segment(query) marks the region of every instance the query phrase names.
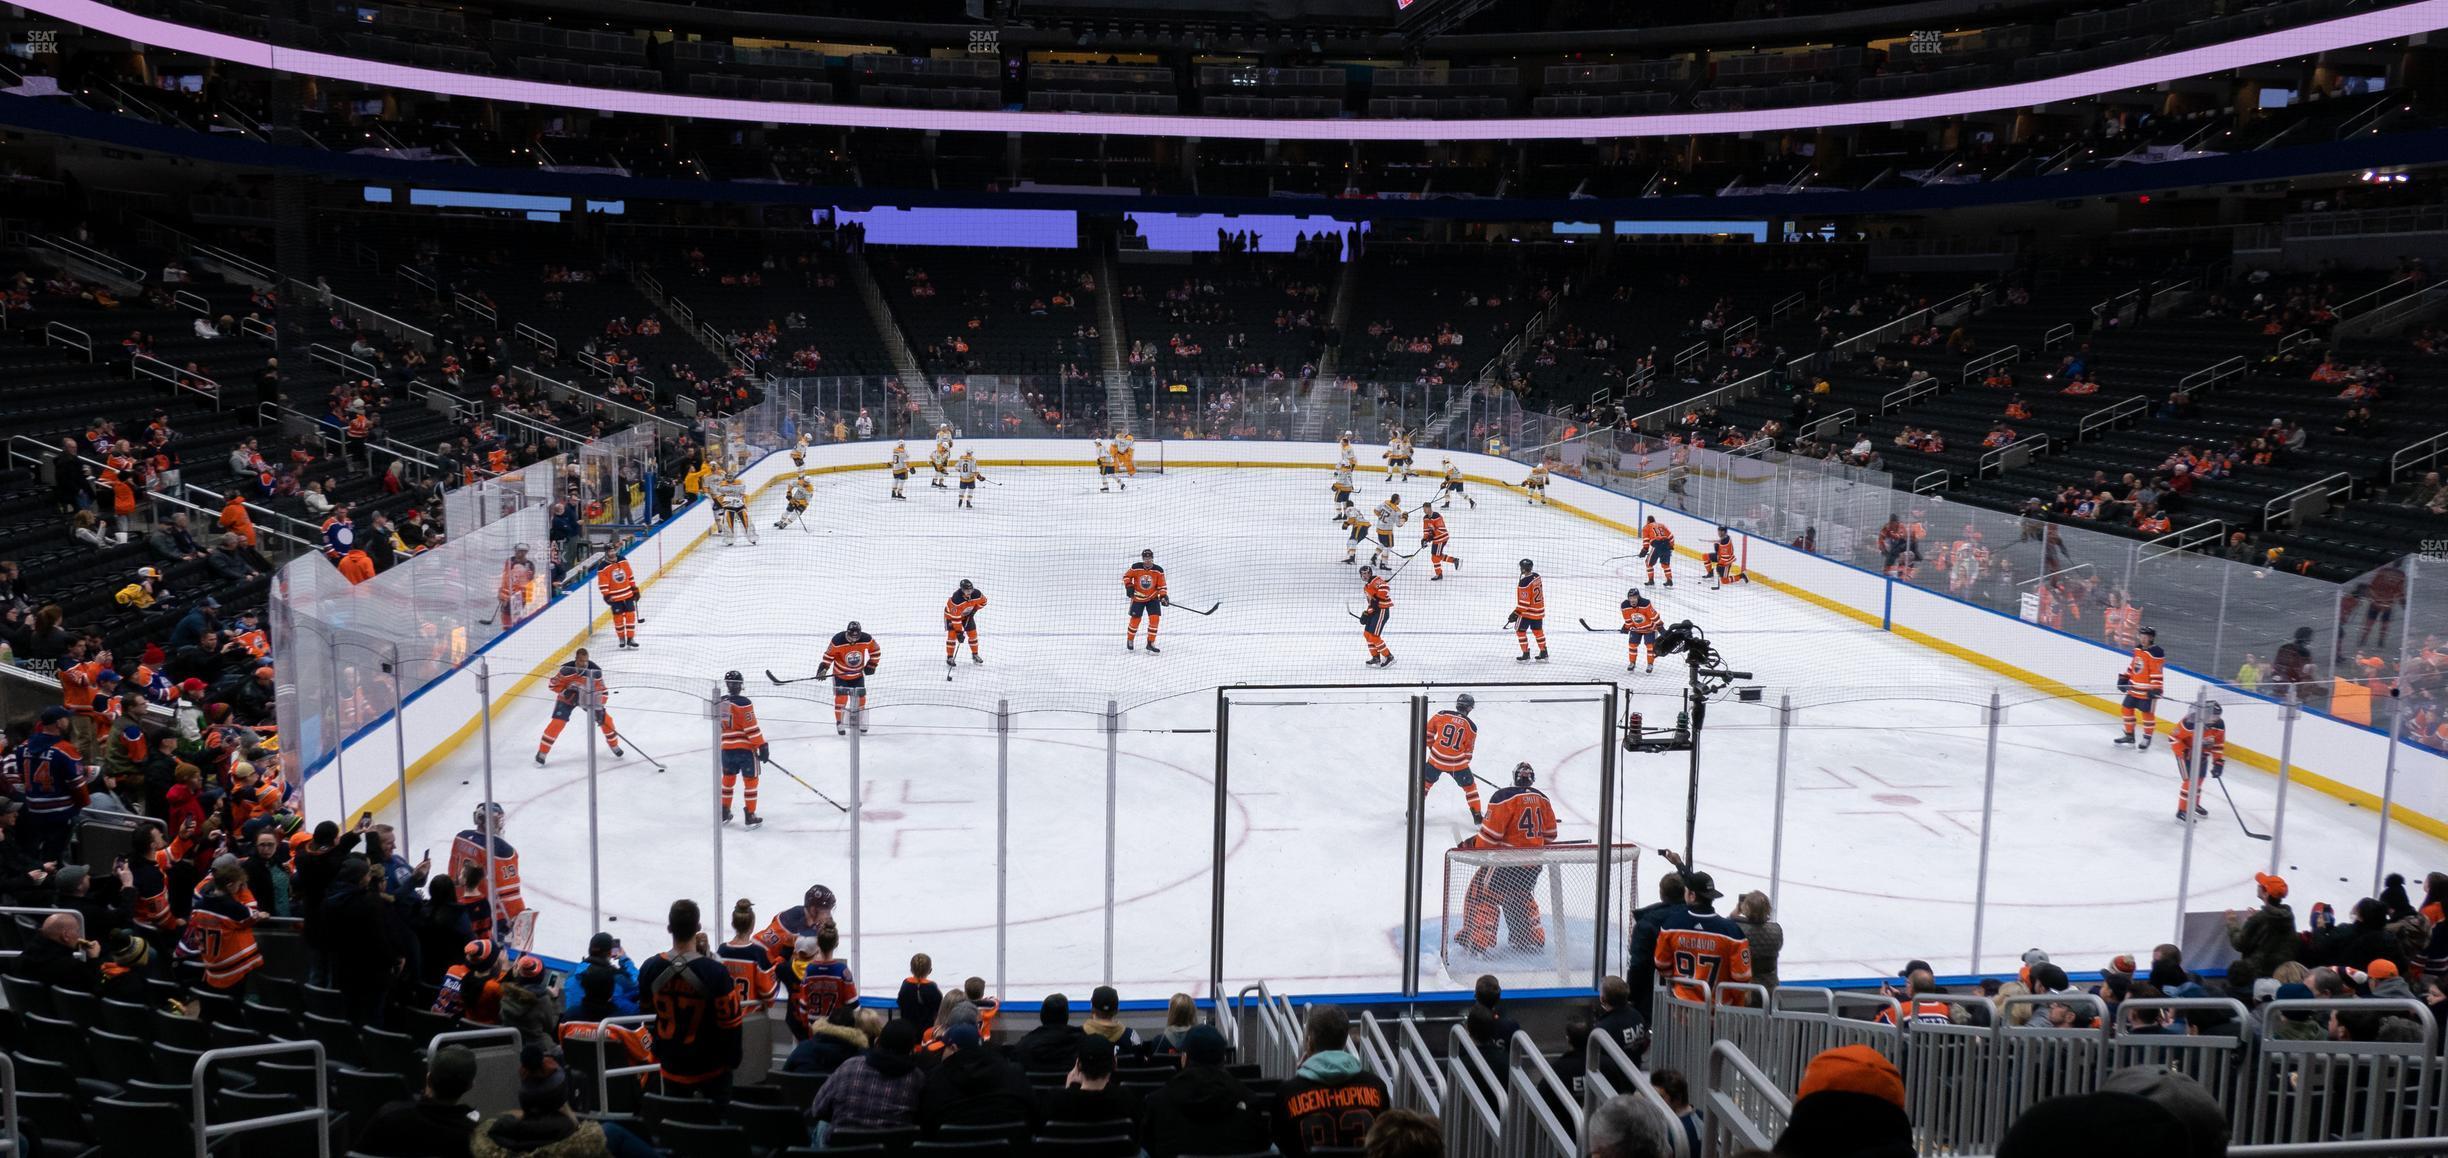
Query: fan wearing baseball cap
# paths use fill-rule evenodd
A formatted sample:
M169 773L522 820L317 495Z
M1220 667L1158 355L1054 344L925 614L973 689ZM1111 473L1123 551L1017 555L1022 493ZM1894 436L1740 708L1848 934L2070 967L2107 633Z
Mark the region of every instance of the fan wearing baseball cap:
M1782 1158L1912 1158L1915 1152L1903 1078L1894 1063L1867 1045L1849 1045L1821 1052L1811 1060L1798 1087L1786 1130L1777 1140L1773 1151Z
M2280 965L2296 960L2301 945L2293 912L2286 902L2288 883L2283 877L2267 873L2255 873L2256 895L2262 904L2247 915L2231 909L2226 915L2228 941L2253 978L2270 977Z

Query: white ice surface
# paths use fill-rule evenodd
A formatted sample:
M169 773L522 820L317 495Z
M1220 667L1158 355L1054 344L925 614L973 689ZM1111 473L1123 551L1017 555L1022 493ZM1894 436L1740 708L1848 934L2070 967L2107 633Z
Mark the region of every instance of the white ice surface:
M645 593L641 650L614 651L608 630L594 637L620 732L670 769L602 751L591 805L585 730L574 720L542 769L531 760L550 703L541 685L493 717L493 776L546 953L575 957L598 926L655 949L669 900L695 896L715 923L744 895L766 916L820 881L840 894L853 965L870 990L891 990L912 952L930 952L942 977L996 976L1018 997L1106 981L1106 700L1124 705L1116 774L1112 980L1132 999L1205 991L1210 945L1217 684L1433 681L1437 708L1462 689L1478 695L1483 792L1531 761L1572 839L1596 835L1602 687L1508 688L1479 680L1623 681L1653 728L1673 720L1680 674L1625 675L1622 637L1581 630L1610 624L1635 569L1629 540L1579 519L1481 489L1447 515L1467 569L1432 583L1424 553L1396 578L1392 670L1371 670L1354 620L1359 586L1317 470L1179 470L1106 495L1080 470L997 470L971 512L919 481L893 503L879 474L820 477L812 530L775 530L780 486L758 503L758 545L707 543ZM1764 704L1718 703L1704 735L1697 854L1729 896L1770 885L1780 695L1793 695L1778 906L1785 980L1885 975L1913 956L1951 973L1971 969L1989 696L2000 677L1763 587L1708 591L1684 564L1675 589L1651 589L1671 620L1691 618L1767 691ZM1227 745L1225 977L1294 992L1385 992L1398 988L1412 685L1360 691L1235 690ZM2005 970L2031 945L2080 970L2172 937L2182 848L2171 756L2113 746L2109 716L2005 683L1981 965ZM762 778L763 829L716 828L706 695L725 668L745 672L778 764L862 814L855 903L849 817L777 771ZM2283 859L2301 911L2322 898L2344 908L2369 888L2376 833L2374 814L2298 786L2289 794ZM855 617L885 648L853 789L851 740L835 735L828 684L774 688L762 674L809 675L829 636ZM2247 906L2271 845L2246 838L2218 793L2194 831L2190 908ZM1650 847L1682 844L1687 760L1680 754L1623 756L1618 835ZM441 849L483 797L482 744L469 741L411 785L415 843ZM1178 603L1221 611L1166 616L1161 657L1123 650L1120 574L1143 546L1156 549ZM1470 827L1450 782L1428 797L1424 984L1448 988L1432 947L1444 888L1442 851ZM1534 558L1546 580L1552 662L1520 665L1504 621L1521 557ZM941 603L964 576L985 590L984 666L943 667ZM2270 831L2277 780L2239 765L2225 779L2250 824ZM2442 864L2440 842L2402 828L2391 835L2391 864L2409 873ZM1007 828L999 833L995 706L1010 702ZM1557 983L1556 961L1504 957L1492 966L1515 984ZM1429 486L1366 481L1364 506L1395 490L1416 505ZM1587 980L1586 929L1566 964ZM1009 844L1000 919L995 848ZM1665 866L1652 856L1640 867L1642 894ZM1456 963L1461 983L1490 965Z

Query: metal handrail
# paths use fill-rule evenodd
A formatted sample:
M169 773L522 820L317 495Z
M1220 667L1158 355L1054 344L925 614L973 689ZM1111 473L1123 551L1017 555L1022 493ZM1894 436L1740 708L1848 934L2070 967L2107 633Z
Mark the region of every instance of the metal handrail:
M251 315L239 320L240 331L264 340L277 342L277 332L272 323Z
M1673 356L1671 366L1674 372L1679 373L1690 363L1707 354L1709 349L1709 342L1702 341L1684 349Z
M1676 1115L1657 1092L1646 1071L1632 1062L1616 1041L1606 1034L1591 1033L1585 1046L1583 1110L1586 1118L1602 1102L1619 1094L1628 1094L1648 1103L1654 1112L1671 1122ZM1690 1151L1683 1130L1670 1131L1677 1158L1700 1158L1699 1154ZM1623 1075L1632 1089L1617 1091L1610 1073Z
M2378 305L2356 317L2340 321L2333 329L2333 335L2349 337L2371 336L2406 315L2422 312L2448 298L2448 282L2435 282L2416 291Z
M379 381L381 372L376 365L348 352L323 343L315 343L309 347L308 353L311 360L323 363L358 378Z
M513 366L513 376L523 376L533 380L548 390L560 390L587 400L593 404L633 415L642 420L654 422L685 432L688 428L686 424L604 395L597 394L577 385L547 376L529 367Z
M1449 1070L1444 1119L1449 1152L1456 1149L1465 1154L1477 1152L1462 1135L1461 1126L1474 1124L1490 1138L1501 1138L1503 1111L1508 1100L1505 1085L1497 1080L1491 1067L1468 1036L1463 1024L1450 1027L1447 1043L1446 1063ZM1470 1123L1463 1115L1478 1119Z
M139 374L169 383L175 389L193 392L210 399L217 411L222 407L222 390L218 382L201 374L193 374L153 356L144 354L134 354L130 361L131 374Z
M1449 1091L1445 1073L1436 1063L1436 1056L1419 1032L1416 1019L1406 1018L1400 1022L1402 1029L1400 1045L1408 1058L1410 1067L1423 1076L1428 1087L1422 1091L1428 1104L1427 1112L1441 1120L1443 1105Z
M594 1039L596 1096L593 1105L596 1113L608 1113L610 1083L612 1078L629 1076L658 1071L659 1064L651 1060L640 1065L616 1067L606 1067L608 1037L599 1033ZM595 1024L602 1027L640 1026L651 1025L658 1019L652 1014L614 1016L598 1020Z
M489 416L487 420L498 425L514 427L533 435L564 440L571 451L593 440L592 436L577 433L549 422L509 411L496 409Z
M1959 381L1970 383L1987 371L1998 366L2015 364L2021 360L2022 352L2019 345L2009 345L1968 360L1964 363Z
M1732 1078L1739 1077L1769 1109L1790 1118L1793 1100L1732 1042L1719 1040L1710 1047L1703 1104L1709 1126L1708 1136L1722 1143L1729 1132L1738 1136L1739 1145L1764 1151L1772 1148L1776 1140L1750 1119L1733 1094L1727 1092ZM1720 1145L1721 1152L1731 1148Z
M1856 410L1848 407L1805 423L1795 429L1796 438L1816 440L1828 432L1824 428L1831 428L1836 432L1859 419Z
M525 322L520 322L513 325L513 334L546 351L555 357L559 356L560 344L557 338Z
M1779 300L1770 307L1769 316L1771 323L1780 320L1787 314L1797 309L1807 301L1806 295L1800 292L1795 292Z
M468 313L481 318L490 323L498 324L498 313L492 306L463 292L454 291L452 297L454 306Z
M276 284L280 279L276 270L225 248L195 241L190 246L190 251L202 259L233 267L256 280Z
M369 327L428 350L434 347L434 335L429 331L331 291L293 277L289 280L303 292L319 298L328 304L343 307Z
M2448 431L2443 431L2402 448L2391 455L2388 480L2391 485L2397 484L2407 472L2418 463L2425 465L2435 464L2444 454L2448 454Z
M1881 401L1881 415L1890 413L1914 402L1940 393L1943 384L1934 375L1906 385L1883 395Z
M508 1043L515 1046L523 1040L520 1030L513 1027L490 1027L484 1028L446 1031L435 1034L427 1043L426 1055L430 1058L446 1045L495 1041L506 1039Z
M2107 406L2085 414L2078 422L2076 441L2081 442L2096 431L2110 429L2126 419L2147 412L2149 404L2145 397L2137 395L2120 400Z
M25 239L29 244L54 250L64 257L97 267L122 280L141 285L147 277L144 270L89 245L58 236L29 234Z
M2409 285L2418 283L2420 279L2415 275L2407 275L2332 307L2331 312L2336 319L2344 320L2364 305Z
M1760 319L1756 314L1727 326L1718 336L1721 345L1731 343L1760 328Z
M313 1123L322 1128L329 1123L328 1089L322 1081L315 1082L314 1107L218 1124L208 1122L207 1072L217 1062L246 1058L282 1055L303 1051L311 1056L314 1073L323 1074L326 1060L324 1045L315 1039L209 1049L196 1059L191 1073L193 1138L195 1158L207 1158L215 1138L300 1123ZM318 1158L330 1158L330 1135L327 1127L314 1130Z
M2249 363L2241 356L2232 356L2215 364L2187 375L2178 381L2177 392L2189 393L2210 388L2230 378L2243 375L2249 368Z
M420 270L406 263L401 263L395 267L395 275L424 290L429 294L438 294L438 287L434 279Z
M2054 326L2044 332L2041 347L2043 351L2053 350L2057 345L2076 336L2078 331L2071 323Z
M213 311L209 302L201 295L189 290L181 289L173 292L171 296L174 306L190 310L205 317L210 317Z
M267 519L294 525L305 538L276 530L272 533L301 542L316 540L308 545L319 545L320 528L306 520L241 499L241 507L250 513L251 520L257 522L259 532L268 529L260 524ZM182 489L191 493L203 495L218 504L226 504L228 496L195 483L184 483ZM217 526L218 507L214 511Z
M79 916L81 924L84 915L76 910L41 906L0 906L0 919L12 919L18 916L47 916L64 913ZM0 963L12 959L20 955L23 950L0 950ZM0 1052L0 1057L6 1057L5 1052Z
M1979 460L1976 470L1985 477L1994 468L1998 473L2003 473L2005 461L2015 451L2022 448L2032 455L2044 454L2050 447L2053 436L2046 433L2036 433L2015 440L2007 444L1984 453Z
M94 360L95 352L91 335L82 329L62 322L53 321L45 323L44 334L46 344L64 346L85 352L89 362Z
M2263 505L2262 529L2269 529L2280 519L2282 509L2289 508L2300 499L2316 493L2324 494L2332 499L2351 494L2353 483L2350 473L2340 471L2267 500Z
M1583 1111L1526 1031L1517 1031L1509 1043L1508 1096L1501 1113L1502 1135L1514 1147L1529 1141L1522 1135L1531 1130L1543 1131L1556 1154L1577 1155L1576 1139L1581 1135L1584 1123ZM1560 1120L1556 1112L1558 1105L1566 1111Z
M2191 550L2203 544L2223 541L2227 533L2227 527L2223 520L2211 519L2165 533L2143 541L2137 548L2137 563L2147 562L2181 551Z
M1926 494L1951 488L1951 473L1943 468L1922 473L1914 478L1910 484L1910 490L1916 494ZM1933 479L1937 480L1935 486L1929 485Z

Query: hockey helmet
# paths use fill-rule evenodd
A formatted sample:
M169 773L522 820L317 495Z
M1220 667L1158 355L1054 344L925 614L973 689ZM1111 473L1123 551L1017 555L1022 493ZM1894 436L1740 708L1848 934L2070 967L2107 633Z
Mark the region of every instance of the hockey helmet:
M1362 565L1359 570L1359 574L1365 578L1373 575L1373 565Z
M2206 712L2210 718L2223 718L2223 708L2221 702L2214 700L2207 700L2204 705Z
M521 541L514 546L514 554L522 554L527 553L530 549L530 545Z
M724 673L723 681L731 694L738 694L742 691L744 680L742 673L737 670L731 670Z
M836 902L834 893L826 886L818 884L808 887L803 899L805 905L810 908L821 910L831 910Z
M1519 561L1519 569L1524 572L1531 572L1534 568L1534 564L1532 560L1528 558L1524 558Z
M2155 628L2145 626L2138 629L2137 635L2144 637L2148 637L2155 639L2157 633Z
M1462 693L1455 698L1455 711L1467 715L1475 706L1475 697L1468 693Z
M1535 782L1535 772L1531 764L1527 762L1519 762L1513 771L1513 784L1518 787L1531 787Z
M1141 560L1153 561L1154 553L1152 549L1143 549L1140 555Z
M845 630L851 634L859 634L862 630L860 623L856 620L852 620L847 623Z
M1646 606L1650 602L1639 588L1633 588L1628 591L1628 600L1635 606Z
M485 802L473 810L473 825L481 832L498 832L505 816L504 808L498 802Z
M975 588L972 580L965 578L959 581L959 589L968 590Z

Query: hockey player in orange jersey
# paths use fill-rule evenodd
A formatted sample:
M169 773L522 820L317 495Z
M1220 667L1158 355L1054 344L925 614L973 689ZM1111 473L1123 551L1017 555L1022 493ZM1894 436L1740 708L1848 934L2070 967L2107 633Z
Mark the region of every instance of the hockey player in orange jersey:
M625 557L616 557L597 573L598 591L611 615L618 649L632 649L638 646L635 640L638 617L639 589L633 568Z
M1515 605L1505 624L1514 631L1520 651L1517 660L1525 663L1534 659L1529 645L1534 637L1538 646L1535 658L1542 662L1549 658L1547 641L1544 632L1544 619L1546 608L1542 578L1536 571L1532 560L1525 558L1519 562L1520 576L1517 582Z
M1674 993L1687 1000L1706 1001L1707 989L1725 983L1750 983L1753 977L1750 950L1742 927L1711 909L1720 895L1710 875L1691 866L1669 849L1663 854L1675 865L1686 887L1686 906L1664 915L1651 964L1659 978L1675 983Z
M1431 791L1440 777L1450 775L1462 790L1474 825L1484 821L1482 801L1471 767L1477 736L1477 726L1470 716L1476 700L1471 694L1457 695L1453 708L1433 715L1426 724L1425 762L1421 772L1421 790L1424 797Z
M2140 750L2148 750L2156 728L2155 705L2164 692L2166 653L2157 643L2155 628L2140 627L2128 666L2117 678L2117 686L2123 694L2121 705L2122 732L2114 742L2120 745L2137 745Z
M2205 719L2197 719L2193 713L2187 713L2176 726L2171 738L2171 746L2178 768L2180 784L2178 820L2187 820L2189 815L2208 815L2208 809L2202 799L2209 778L2223 778L2225 730L2221 703L2209 700L2204 707Z
M717 699L716 708L721 727L721 752L722 820L726 823L732 819L731 803L734 791L744 781L743 803L745 828L755 829L763 823L758 813L760 764L770 761L770 747L763 736L753 702L743 694L743 676L734 669L724 674L725 693Z
M1622 630L1628 637L1628 672L1640 666L1646 653L1647 670L1653 672L1657 654L1657 641L1662 628L1662 615L1638 588L1631 588L1621 606L1623 622Z
M1477 868L1466 888L1462 928L1454 935L1459 946L1481 953L1493 952L1501 923L1509 948L1532 951L1546 947L1546 935L1535 891L1541 867L1533 865L1488 865ZM1555 842L1557 824L1552 804L1535 786L1535 772L1527 762L1516 764L1511 785L1492 796L1479 831L1455 847L1466 850L1543 848Z
M1359 572L1363 581L1365 608L1359 618L1370 656L1368 666L1391 666L1394 656L1382 637L1390 614L1392 603L1389 580L1371 567L1363 566Z
M1664 570L1666 587L1674 586L1673 574L1674 542L1672 529L1651 515L1644 522L1641 533L1647 585L1655 585L1660 568Z
M514 846L501 834L507 817L500 803L486 803L476 807L471 828L458 832L452 842L446 872L453 882L466 880L465 871L470 864L482 866L486 884L498 902L485 905L491 912L491 928L475 930L480 937L502 937L508 935L518 916L524 911L518 855Z
M603 677L603 669L592 661L587 648L577 648L572 659L558 668L549 685L555 697L555 704L535 754L535 762L541 766L573 713L583 707L591 712L613 755L617 757L624 755L617 731L604 701L608 694Z
M946 633L945 660L947 667L955 666L957 647L965 639L974 664L983 664L976 620L977 613L987 605L987 598L966 578L947 599L943 612Z
M1430 549L1433 569L1432 581L1442 580L1445 565L1450 562L1458 571L1463 560L1446 552L1451 538L1446 523L1436 508L1423 503L1423 523L1420 543Z
M1129 602L1129 619L1126 634L1126 650L1136 650L1141 619L1145 618L1147 626L1147 650L1149 654L1162 654L1157 642L1163 608L1169 604L1164 569L1154 561L1153 549L1143 549L1138 561L1129 567L1122 579Z
M881 656L880 646L853 620L832 637L819 670L820 675L829 672L834 682L834 711L837 734L847 734L847 720L854 719L861 734L868 731L866 677L879 669Z

